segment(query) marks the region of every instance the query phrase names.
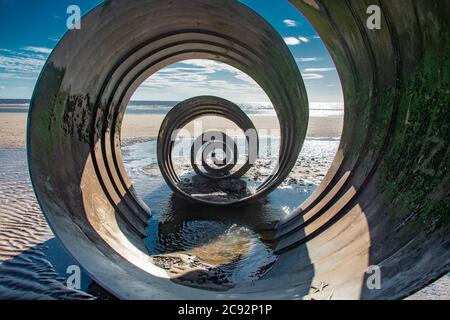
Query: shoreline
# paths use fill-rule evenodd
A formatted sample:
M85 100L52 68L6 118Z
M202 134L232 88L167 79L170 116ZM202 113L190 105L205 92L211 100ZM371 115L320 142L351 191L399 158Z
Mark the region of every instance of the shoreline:
M0 148L20 148L26 147L26 139L27 113L13 112L0 112ZM127 114L123 122L122 129L122 141L155 139L158 134L160 125L165 117L164 115L147 115ZM330 116L329 117L310 117L310 121L308 130L307 137L312 138L340 138L343 126L343 118ZM270 131L279 129L279 125L276 116L268 115L249 115L258 130L265 129ZM224 130L233 126L229 122L223 121L219 118L210 118L207 122L204 129L208 130L213 129ZM192 131L193 127L188 125L188 130Z

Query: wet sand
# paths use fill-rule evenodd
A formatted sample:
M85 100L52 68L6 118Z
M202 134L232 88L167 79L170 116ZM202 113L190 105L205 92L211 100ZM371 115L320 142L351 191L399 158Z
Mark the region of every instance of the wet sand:
M9 147L26 147L26 135L27 113L0 112L0 148ZM128 114L124 120L122 130L122 139L126 140L144 138L153 138L157 136L159 129L164 117L163 115L142 115ZM339 137L342 131L343 121L340 117L312 117L308 131L308 137ZM271 130L279 128L278 119L274 116L257 115L250 117L258 129L262 128L264 129ZM207 121L208 125L203 129L228 129L229 123L220 119L215 118Z
M0 113L0 299L93 299L92 295L86 293L90 281L83 273L83 291L66 288L66 267L75 263L64 251L58 240L54 238L36 201L29 179L26 161L25 138L26 113ZM179 248L179 243L188 243L191 236L196 236L199 227L205 227L199 217L208 217L208 212L185 213L191 218L190 224L166 208L173 205L168 195L171 190L161 191L160 184L154 183L147 193L151 200L165 204L158 207L153 206L160 216L153 226L159 229L154 238L147 239L147 246L157 265L164 269L180 284L213 290L226 290L242 278L257 277L269 268L273 257L269 248L259 239L259 235L240 220L246 213L241 213L236 217L237 221L219 221L224 214L206 222L209 228L216 228L220 234L227 230L227 237L219 236L212 239L201 239L201 243ZM284 184L271 195L269 201L271 208L264 204L260 211L268 225L280 217L273 213L273 207L278 207L280 216L287 213L310 195L323 178L333 159L339 139L319 139L309 138L294 170ZM149 146L157 133L162 116L129 115L124 123L123 139L134 142L127 146L146 155L145 145ZM125 162L133 179L148 187L148 178L158 179L159 171L152 163L144 163L140 154L136 159L125 156ZM338 136L343 122L337 118L319 118L311 121L309 137ZM410 299L448 299L449 275L415 295ZM256 116L254 120L259 128L276 129L274 118L269 116ZM265 163L260 163L250 173L253 179L262 179L269 171ZM218 122L216 128L220 130L223 123ZM175 241L169 240L176 234ZM296 202L288 202L295 198Z
M76 264L64 251L59 241L55 239L41 211L37 202L29 180L26 159L26 151L22 149L0 149L0 300L21 299L38 299L42 300L65 299L94 299L91 295L84 292L67 288L66 283L67 267Z

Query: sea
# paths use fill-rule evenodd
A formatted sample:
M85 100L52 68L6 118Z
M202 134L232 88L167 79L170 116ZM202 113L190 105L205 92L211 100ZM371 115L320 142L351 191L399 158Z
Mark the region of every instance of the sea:
M127 109L127 113L132 114L140 114L147 115L151 114L156 115L166 115L179 101L130 101ZM344 113L344 107L342 102L310 102L310 117L342 117ZM245 102L241 103L237 103L246 114L251 115L275 115L275 111L272 104L269 102ZM26 99L0 99L0 113L26 113L28 112L30 100Z

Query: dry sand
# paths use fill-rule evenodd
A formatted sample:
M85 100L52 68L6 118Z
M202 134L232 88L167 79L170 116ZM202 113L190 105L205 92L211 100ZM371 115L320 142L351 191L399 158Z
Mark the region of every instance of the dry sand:
M26 147L26 135L27 113L0 113L0 147ZM142 138L156 137L158 133L160 124L162 123L164 116L160 115L138 115L133 114L125 116L122 129L122 139L126 140ZM343 125L343 120L338 117L313 117L310 121L308 136L313 137L339 137L341 133ZM263 116L259 115L250 117L257 128L271 130L279 128L278 122L275 116ZM206 121L205 129L226 129L230 126L230 122L215 118L211 118Z
M164 116L156 115L132 115L126 115L123 123L122 134L123 141L124 140L146 137L155 137L158 135L159 127L163 120ZM308 132L308 137L338 137L341 135L343 126L343 119L339 117L311 117ZM275 130L280 128L277 118L275 116L265 115L250 116L250 117L257 129ZM208 130L213 129L224 130L234 126L229 121L214 117L205 117L205 125L203 129ZM193 131L193 126L191 125L187 126L188 131Z
M0 113L0 147L24 147L26 144L26 135L27 117L27 113Z

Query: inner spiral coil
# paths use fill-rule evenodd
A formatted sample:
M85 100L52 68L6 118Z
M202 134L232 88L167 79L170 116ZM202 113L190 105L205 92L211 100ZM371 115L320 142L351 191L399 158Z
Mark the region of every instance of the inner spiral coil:
M259 146L259 138L257 130L250 118L235 104L225 99L212 96L199 96L184 101L175 106L167 115L163 121L158 137L157 158L162 175L175 194L191 201L217 205L230 204L234 201L218 202L210 199L206 200L195 197L183 187L183 183L177 174L172 156L176 138L179 131L189 123L197 119L207 116L217 116L233 122L245 134L245 160L239 165L239 152L236 140L223 132L216 130L203 132L196 138L191 147L191 166L196 174L200 177L200 181L204 184L204 179L215 180L234 179L238 180L248 172L258 158ZM249 191L246 195L246 201L251 201L260 198L260 193ZM224 154L221 160L217 159L217 152Z

